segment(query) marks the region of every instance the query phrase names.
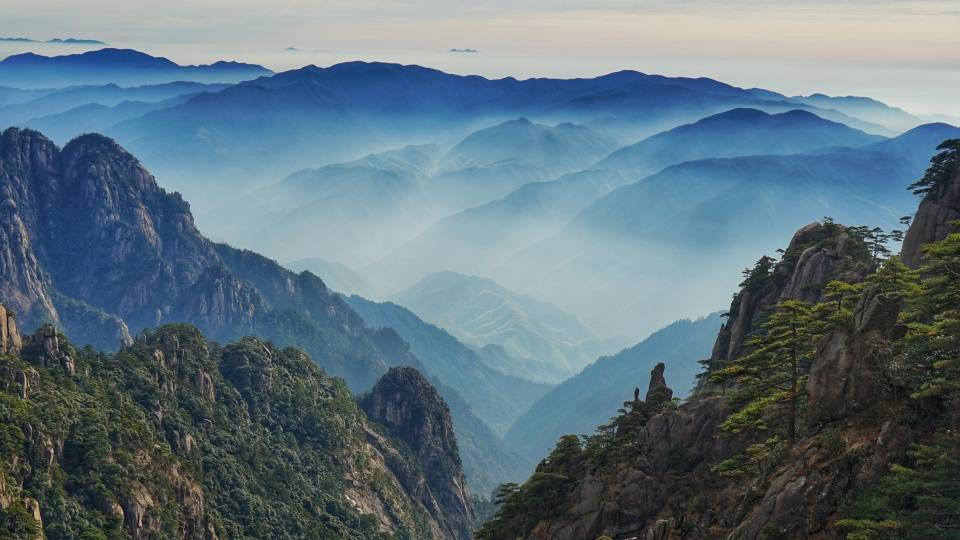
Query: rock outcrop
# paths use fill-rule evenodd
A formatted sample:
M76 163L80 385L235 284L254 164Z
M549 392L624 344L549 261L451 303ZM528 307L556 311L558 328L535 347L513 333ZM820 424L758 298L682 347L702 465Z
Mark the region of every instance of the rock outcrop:
M673 390L668 387L664 376L665 366L662 362L657 364L651 372L650 380L647 392L646 392L644 401L648 403L660 403L670 401L673 396Z
M742 288L734 297L728 312L728 320L721 328L711 355L710 365L716 367L743 354L746 338L756 327L759 320L767 310L781 300L800 300L814 303L821 299L823 285L846 274L863 275L869 268L872 262L862 246L855 246L849 233L840 225L815 222L801 228L794 235L781 260L775 264L768 258L770 266L767 274L745 282Z
M16 323L16 318L12 311L8 311L4 305L0 304L0 354L18 355L22 347L22 339Z
M941 240L951 233L959 231L952 223L960 219L960 169L953 176L952 180L934 188L926 193L908 230L904 239L901 256L904 263L912 267L918 267L922 259L922 245Z
M370 419L384 426L390 434L408 445L416 458L417 465L427 479L425 485L419 485L419 477L412 477L407 481L408 487L443 525L450 538L471 538L470 525L473 521L473 511L466 491L462 468L449 410L435 388L413 367L392 368L381 378L370 392L361 398L360 404Z
M30 347L29 356L36 365L47 368L56 366L61 368L69 377L76 373L76 364L72 354L68 351L60 348L60 338L55 327L49 324L45 324L38 329L30 339Z

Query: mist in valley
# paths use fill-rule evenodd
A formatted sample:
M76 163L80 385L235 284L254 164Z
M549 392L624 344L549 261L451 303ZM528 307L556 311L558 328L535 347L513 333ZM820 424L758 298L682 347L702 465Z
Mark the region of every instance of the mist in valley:
M131 271L132 279L157 272L160 290L182 302L129 299L75 283L69 261L50 261L65 246L42 247L24 275L42 276L52 294L23 315L28 323L52 322L105 349L120 335L129 347L133 327L189 322L222 341L253 334L307 351L324 372L344 380L344 392L367 397L382 376L413 366L446 405L469 494L485 501L499 484L525 480L561 435L589 433L615 415L634 390L646 387L658 363L664 363L677 402L693 391L729 314L723 312L746 277L741 273L765 255L779 259L795 231L815 221L901 231L917 200L905 187L922 176L942 140L960 137L960 129L863 96L792 95L705 78L671 77L624 70L586 78L529 78L466 76L417 65L360 61L315 65L218 63L188 67L136 51L83 47L84 55L51 58L27 56L0 66L0 83L27 81L20 87L0 87L0 125L23 129L7 132L12 141L38 132L63 148L95 148L137 179L98 198L130 206L90 213L124 231L164 224L164 239L154 235L109 247L126 256L126 245L155 250ZM113 169L100 164L70 174L112 179ZM136 199L137 187L148 186L145 200ZM111 280L127 274L103 272Z

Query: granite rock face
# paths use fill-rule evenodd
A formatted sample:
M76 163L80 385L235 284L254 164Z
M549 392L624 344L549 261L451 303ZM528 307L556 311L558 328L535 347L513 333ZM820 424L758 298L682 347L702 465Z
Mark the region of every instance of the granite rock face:
M904 263L912 267L918 267L922 259L922 245L941 240L951 233L959 231L952 223L960 218L960 169L954 175L952 180L930 191L925 195L909 228L904 239L901 257Z
M756 328L761 316L776 303L783 300L798 300L815 303L821 299L823 286L830 281L851 273L858 274L869 268L870 262L865 252L853 250L850 236L842 226L815 222L801 228L794 235L781 260L773 266L768 278L741 288L732 301L727 322L722 326L712 352L710 364L715 367L743 354L747 336Z
M645 401L649 403L660 403L671 400L673 396L673 390L668 387L664 376L665 364L659 362L651 372L650 382L645 397Z
M12 311L8 311L4 305L0 304L0 354L6 354L17 355L20 353L23 343L16 322L16 318Z
M416 458L417 464L426 479L425 483L418 485L420 478L413 477L408 480L409 488L442 524L450 538L471 538L469 525L473 522L473 513L467 493L449 409L435 388L413 367L390 368L370 392L361 398L360 404L370 419L386 427L390 434L408 445Z

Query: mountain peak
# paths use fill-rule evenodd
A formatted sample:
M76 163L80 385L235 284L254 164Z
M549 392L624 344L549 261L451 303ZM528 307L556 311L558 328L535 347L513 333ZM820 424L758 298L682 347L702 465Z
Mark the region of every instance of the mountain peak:
M438 392L419 371L411 367L394 367L381 377L371 391L360 399L360 405L370 419L383 425L395 437L406 443L411 449L427 479L428 493L420 493L421 500L429 509L431 500L442 509L442 515L450 519L445 524L454 538L470 538L468 524L473 521L473 511L466 491L461 462L449 409Z
M752 120L771 117L771 115L763 111L757 109L744 107L738 107L707 117L697 122L697 123L723 120Z

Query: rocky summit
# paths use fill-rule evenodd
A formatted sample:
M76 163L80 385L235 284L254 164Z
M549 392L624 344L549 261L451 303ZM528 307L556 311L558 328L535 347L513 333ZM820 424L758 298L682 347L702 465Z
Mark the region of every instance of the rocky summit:
M413 466L422 473L409 479L417 484L408 486L424 505L441 515L450 516L449 520L443 523L446 535L451 538L469 538L473 516L466 488L449 409L432 385L415 368L391 368L377 383L371 391L360 399L360 405L372 421L382 424L389 434L404 442L412 451L416 460Z

